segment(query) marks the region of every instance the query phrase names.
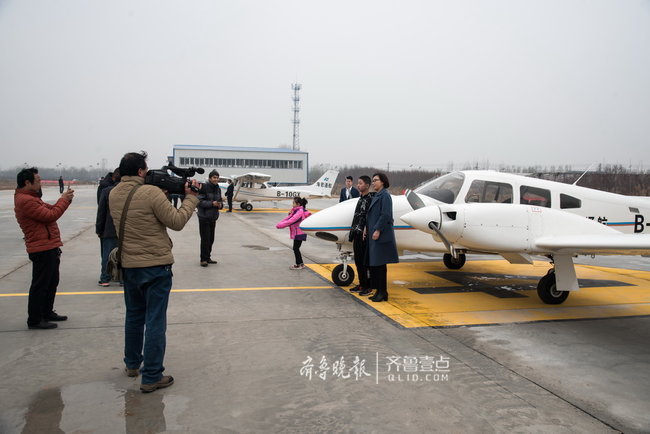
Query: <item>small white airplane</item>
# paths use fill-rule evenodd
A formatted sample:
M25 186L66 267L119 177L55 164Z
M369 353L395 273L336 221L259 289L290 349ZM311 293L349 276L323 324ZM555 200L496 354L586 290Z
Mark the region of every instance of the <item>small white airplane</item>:
M450 173L428 182L402 196L392 196L394 222L398 251L443 252L443 261L449 269L459 269L465 264L465 253L496 254L515 264L532 263L531 255L540 255L549 258L553 267L538 283L537 291L541 300L549 304L561 304L571 292L579 288L572 257L579 255L650 255L650 238L647 217L650 213L650 197L625 196L562 183L491 171L464 171ZM335 268L332 274L333 282L346 287L354 280L354 272L347 265L352 257L347 239L357 199L342 202L312 215L302 222L301 229L307 233L337 244L341 253L339 257L342 263Z
M249 202L254 201L274 201L292 199L295 197L312 198L331 197L331 193L339 173L337 170L328 170L314 183L310 185L288 186L275 187L268 184L272 176L260 173L248 173L241 175L232 176L234 187L234 192L233 201L237 202L241 202L240 207L248 211L253 211L253 205ZM228 186L228 183L219 183L223 196Z

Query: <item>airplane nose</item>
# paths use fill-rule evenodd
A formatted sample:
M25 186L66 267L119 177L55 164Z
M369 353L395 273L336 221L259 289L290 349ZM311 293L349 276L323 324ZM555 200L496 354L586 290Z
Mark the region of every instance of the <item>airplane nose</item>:
M439 206L427 206L415 210L405 214L400 217L402 221L415 228L421 231L432 234L436 233L430 224L434 225L439 228L441 220L441 212Z

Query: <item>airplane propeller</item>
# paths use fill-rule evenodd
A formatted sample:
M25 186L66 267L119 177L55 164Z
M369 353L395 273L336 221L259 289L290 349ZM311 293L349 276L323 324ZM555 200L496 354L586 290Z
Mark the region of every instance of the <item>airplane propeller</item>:
M405 194L408 202L414 211L406 214L401 217L403 221L417 229L429 232L423 227L428 227L440 240L445 246L454 259L458 259L458 253L451 242L447 238L442 231L442 212L439 206L435 205L431 205L427 206L417 193L411 190L407 190Z

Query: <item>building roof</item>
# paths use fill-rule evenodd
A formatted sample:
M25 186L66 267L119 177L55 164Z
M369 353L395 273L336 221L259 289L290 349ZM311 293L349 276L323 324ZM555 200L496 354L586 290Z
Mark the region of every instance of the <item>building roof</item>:
M260 152L283 153L304 154L308 154L307 152L294 150L285 148L275 148L253 147L224 146L202 145L180 144L176 144L172 146L174 150L199 150L222 151L251 152Z

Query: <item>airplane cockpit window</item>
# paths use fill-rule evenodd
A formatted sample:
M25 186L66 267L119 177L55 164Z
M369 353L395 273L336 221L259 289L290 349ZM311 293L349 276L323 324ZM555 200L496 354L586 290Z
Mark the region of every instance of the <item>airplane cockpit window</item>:
M455 200L463 184L465 177L463 173L459 172L454 172L435 179L432 181L414 190L416 193L425 195L445 203L453 203Z
M580 208L581 206L581 200L577 198L564 194L560 194L560 207L561 209L565 209Z
M506 183L502 183L480 180L474 180L471 185L465 197L465 203L512 203L513 191L512 186Z
M520 203L523 204L533 205L543 207L551 207L551 195L549 190L533 187L521 185L520 190Z

